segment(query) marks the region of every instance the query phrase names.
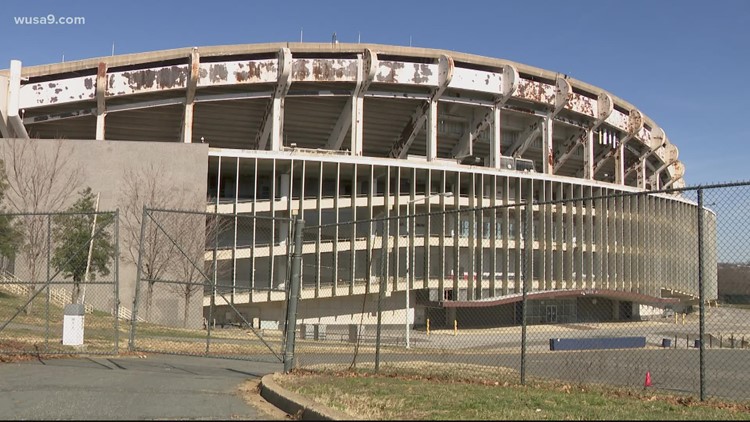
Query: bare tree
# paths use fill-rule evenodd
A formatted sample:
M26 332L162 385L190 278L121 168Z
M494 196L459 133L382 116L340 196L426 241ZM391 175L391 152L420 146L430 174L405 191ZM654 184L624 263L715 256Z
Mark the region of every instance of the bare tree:
M144 206L148 208L169 209L187 209L196 210L205 204L197 198L188 198L174 192L173 187L164 182L168 179L161 169L152 164L137 171L133 170L127 171L123 179L120 191L122 229L121 231L126 253L123 259L137 266L139 255L139 250L142 249L141 262L141 270L147 285L145 312L147 321L151 318L151 310L155 284L169 269L170 261L174 260L180 253L176 245L154 221L146 221L143 233L143 245L141 245L141 230ZM202 230L197 227L198 233Z
M72 194L80 188L83 178L83 170L71 159L72 149L60 140L18 139L8 139L2 149L2 159L5 164L8 188L5 200L11 211L29 214L19 216L17 220L17 228L22 238L21 255L30 272L29 297L34 296L42 264L46 258L49 246L47 217L33 213L57 212L63 209L69 201ZM31 302L25 310L27 314L31 312Z
M183 213L185 214L173 214L168 217L174 230L171 236L179 246L180 250L174 260L177 264L176 273L180 280L176 283L167 283L168 290L182 297L184 307L183 316L183 327L187 327L189 318L190 303L193 296L203 291L209 280L206 278L214 269L205 265L205 252L214 247L214 238L233 226L232 216L227 217L219 215Z

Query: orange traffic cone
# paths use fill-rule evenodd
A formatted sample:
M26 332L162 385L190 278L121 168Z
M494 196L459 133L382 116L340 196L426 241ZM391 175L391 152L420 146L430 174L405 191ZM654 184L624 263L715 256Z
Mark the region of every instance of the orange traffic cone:
M644 384L644 390L646 387L650 387L652 384L651 380L650 371L647 371Z

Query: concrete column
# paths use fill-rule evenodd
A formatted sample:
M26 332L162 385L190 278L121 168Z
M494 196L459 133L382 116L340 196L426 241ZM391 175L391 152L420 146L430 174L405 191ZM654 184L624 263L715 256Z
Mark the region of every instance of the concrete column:
M542 138L543 150L542 165L544 174L553 174L554 168L554 160L553 153L554 149L553 142L553 121L551 116L547 116L543 119L542 126Z
M7 114L8 91L9 85L9 78L5 76L0 75L0 137L7 138L11 137L8 127Z
M490 159L490 165L492 168L499 169L501 168L501 143L502 139L501 128L501 108L496 105L493 108L493 121L491 138Z
M564 194L568 200L565 205L566 209L566 213L564 221L565 231L567 238L562 240L560 245L565 244L567 248L563 253L563 276L562 274L563 283L562 288L570 289L574 287L574 279L573 275L574 269L574 262L575 244L573 240L576 233L576 227L574 218L574 211L576 203L570 199L574 197L574 187L571 183L564 187Z
M521 275L523 272L523 268L522 264L523 260L522 222L525 218L524 214L525 212L524 207L520 206L523 200L523 188L525 188L527 184L522 182L521 178L516 178L512 181L515 186L515 203L520 205L514 208L515 215L514 220L514 237L515 241L514 272L514 284L513 293L521 293ZM531 184L531 182L526 183Z
M510 219L510 208L506 206L501 209L501 241L502 241L500 253L500 268L503 274L502 279L502 289L501 293L503 296L509 293L508 289L510 266L510 231L509 227ZM509 204L510 196L509 198L510 177L502 177L502 204L505 205Z
M625 160L625 145L620 145L617 149L614 156L614 161L615 183L621 185L625 185L625 168L624 164Z
M374 77L378 65L377 54L369 49L365 49L364 54L359 56L358 73L358 81L351 100L351 125L350 154L356 156L361 156L363 147L363 133L364 113L363 109L364 99L364 93L368 88Z
M555 286L554 289L563 289L563 246L565 245L564 232L564 228L563 227L566 215L563 213L564 205L562 202L558 202L554 207L555 211L554 227L556 235L555 248L553 252L553 277ZM563 199L563 184L559 181L556 188L557 196L557 200L560 201Z
M616 321L620 319L620 314L619 310L620 306L620 301L618 300L612 300L612 319Z
M283 173L278 176L278 192L281 199L283 201L289 197L290 191L291 177L289 173ZM277 242L288 245L294 240L289 238L290 235L288 222L280 221L277 223L278 233ZM278 267L277 272L277 284L281 283L286 280L287 268L287 259L274 259L272 265ZM271 199L272 205L275 201L275 194ZM275 207L272 206L272 215Z
M646 168L645 163L645 159L641 158L643 160L638 162L632 166L636 174L636 186L644 190L647 182L647 178L645 176L645 170Z
M13 117L18 117L19 113L20 86L21 84L21 67L22 69L21 61L17 60L11 60L9 76L10 75L7 92L7 106L6 108L8 120Z
M622 230L623 236L623 244L624 248L623 253L623 291L633 292L633 284L634 252L633 243L635 227L634 223L637 197L629 196L624 198L625 202L623 216L623 226Z
M446 308L446 328L452 328L454 327L454 323L456 320L456 308L450 307L452 308ZM456 299L457 292L454 292L454 299Z
M545 290L552 290L554 287L554 255L553 251L554 243L553 237L555 229L553 221L554 206L550 203L553 197L554 182L544 182L545 188L544 201L549 202L544 207L544 239L545 239L543 252L540 247L540 254L543 253ZM540 232L540 241L542 236Z
M498 271L497 257L498 249L497 224L498 226L497 215L499 211L497 208L498 188L498 175L491 176L491 201L490 206L492 207L489 224L490 226L490 241L489 284L489 296L494 298L496 290L496 275Z
M96 117L96 131L95 140L105 140L105 129L106 107L105 101L106 93L107 79L106 75L107 71L107 65L103 61L98 64L95 94L97 102Z
M468 220L469 224L468 249L467 247L468 256L467 269L468 274L467 289L467 300L475 300L475 274L477 273L475 252L476 248L476 233L477 225L476 212L471 212L467 213L466 218ZM470 175L471 178L469 186L469 207L474 208L478 206L477 202L476 181L476 175L472 172Z
M585 232L586 252L584 260L585 271L581 271L586 277L583 283L583 288L593 288L594 286L595 267L594 250L596 246L596 241L594 221L594 200L586 200L585 209ZM594 193L594 189L591 187L585 187L585 196L591 197Z
M7 122L7 127L12 137L23 138L29 138L24 125L19 115L20 88L21 86L21 62L17 60L12 60L11 63L7 94L7 115L5 118Z
M586 134L586 139L584 143L583 163L584 169L583 168L584 179L591 180L593 179L594 158L593 154L594 146L593 138L594 140L594 133L592 130L588 130Z
M427 161L434 161L437 157L438 127L438 101L434 99L430 101L429 106L427 122L426 157Z
M187 143L191 143L193 134L194 100L200 72L200 59L197 48L194 48L190 57L190 72L186 90L186 97L183 120L182 137L182 142Z
M363 140L363 130L364 116L363 109L364 97L357 96L352 99L352 125L351 130L352 132L350 142L350 154L356 156L362 156Z

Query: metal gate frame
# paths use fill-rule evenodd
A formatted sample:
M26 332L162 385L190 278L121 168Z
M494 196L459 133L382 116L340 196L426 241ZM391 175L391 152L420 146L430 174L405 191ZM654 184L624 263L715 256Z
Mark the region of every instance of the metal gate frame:
M295 221L288 218L283 218L259 216L243 216L236 214L223 214L215 212L207 212L150 208L144 206L141 227L135 293L134 297L128 348L131 352L139 351L146 351L170 354L185 354L177 352L162 350L151 350L139 349L136 342L138 335L138 305L141 292L141 281L152 281L144 278L142 261L143 255L144 236L147 222L151 221L168 239L177 249L180 255L188 260L198 273L204 287L210 289L209 322L214 312L216 295L220 296L233 312L252 333L254 337L264 345L279 362L283 362L286 345L288 322L288 316L284 320L284 327L282 335L281 350L277 351L265 340L261 332L253 326L235 306L232 300L217 288L216 253L216 246L214 250L214 262L212 274L206 274L203 268L203 261L199 265L182 249L180 245L154 217L152 213L157 212L192 215L216 216L230 218L234 217L236 232L238 216L254 220L265 219L279 221L289 225L289 228L286 239L281 239L287 246L286 258L288 262L286 266L285 283L285 299L288 308L291 276L293 269L291 263L292 259L291 252ZM200 356L218 358L252 360L249 355L236 355L232 356L211 354L211 323L206 323L206 345L205 352Z

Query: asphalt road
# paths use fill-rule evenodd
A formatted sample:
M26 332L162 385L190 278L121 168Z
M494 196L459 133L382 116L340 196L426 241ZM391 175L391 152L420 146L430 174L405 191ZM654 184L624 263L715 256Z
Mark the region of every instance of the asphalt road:
M0 420L142 420L225 420L229 419L268 420L269 416L257 408L247 404L239 394L238 389L245 381L258 378L270 373L282 371L282 364L182 356L149 354L147 358L131 357L94 357L70 359L54 359L0 364Z

